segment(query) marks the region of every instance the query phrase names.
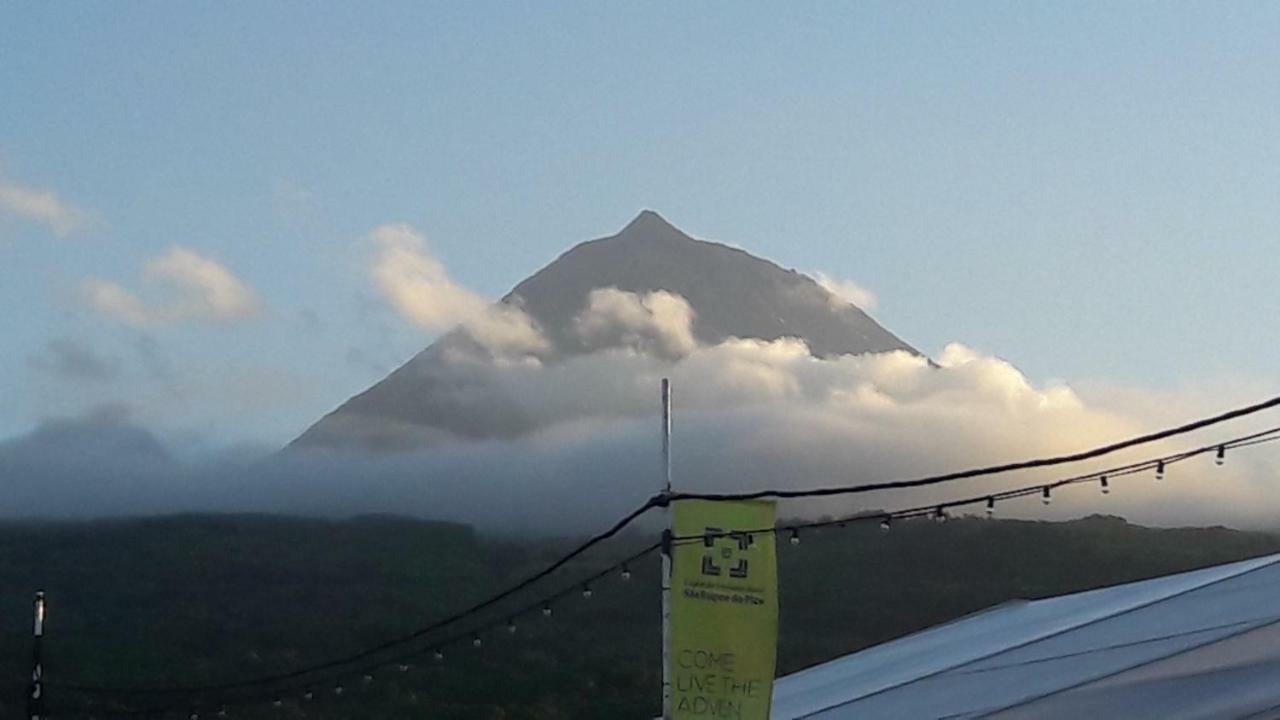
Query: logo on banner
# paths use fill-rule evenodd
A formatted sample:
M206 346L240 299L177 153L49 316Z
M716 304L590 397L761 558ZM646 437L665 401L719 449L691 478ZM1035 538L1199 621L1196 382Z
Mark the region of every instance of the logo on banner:
M703 542L708 551L703 555L701 569L704 576L718 577L726 572L730 578L746 579L749 575L750 561L745 552L755 543L750 533L738 532L726 532L723 528L707 527Z

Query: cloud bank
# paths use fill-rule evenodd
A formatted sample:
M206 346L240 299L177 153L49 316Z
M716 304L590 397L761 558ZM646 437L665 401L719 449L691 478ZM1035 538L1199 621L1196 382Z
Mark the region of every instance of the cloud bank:
M230 324L253 318L261 312L262 304L255 291L224 266L189 249L175 246L162 256L149 260L144 267L144 276L148 283L158 289L156 299L148 302L119 284L95 278L85 281L81 287L84 299L101 314L119 322L138 327L187 321L195 321L214 324Z
M174 458L156 437L118 412L51 421L27 435L0 444L0 474L11 479L0 503L0 516L135 514L192 510L282 512L326 515L389 512L473 523L492 532L585 532L603 527L657 491L661 476L657 395L658 379L671 376L675 387L675 481L680 490L733 491L876 482L1084 449L1225 408L1222 398L1188 416L1129 411L1100 397L1088 401L1064 386L1037 387L1006 362L955 344L941 352L937 366L902 352L817 360L800 341L734 340L697 349L675 362L622 346L550 364L492 362L486 382L496 396L516 397L521 410L537 415L537 431L504 440L447 440L422 450L397 453L298 452L250 457L235 452L191 462ZM1106 499L1092 485L1063 489L1048 509L1032 498L1001 505L1000 514L1061 519L1105 511L1149 524L1222 524L1271 527L1279 504L1271 491L1278 456L1266 446L1234 453L1222 469L1205 458L1172 467L1164 483L1145 476L1117 480ZM783 514L813 516L924 504L1037 482L1213 441L1248 431L1251 423L1237 423L1185 441L1171 442L1080 467L967 481L952 486L784 504Z

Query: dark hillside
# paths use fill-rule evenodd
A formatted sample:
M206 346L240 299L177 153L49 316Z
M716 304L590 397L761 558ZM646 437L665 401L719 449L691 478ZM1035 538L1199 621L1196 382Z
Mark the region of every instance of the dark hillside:
M490 540L460 526L385 517L330 521L281 517L188 515L112 522L0 525L0 670L3 678L0 717L20 715L23 685L28 671L31 591L41 586L49 592L47 671L53 708L77 700L55 683L79 681L131 684L198 683L268 674L345 653L416 628L546 564L566 542ZM1280 551L1280 537L1218 528L1165 530L1136 527L1116 518L1096 517L1065 524L963 519L940 525L926 521L905 522L885 536L871 525L806 534L798 547L781 543L782 627L780 670L787 672L1010 599L1062 594ZM327 682L311 703L300 700L301 688L285 696L284 707L236 707L230 717L386 718L413 715L437 718L648 718L656 712L659 671L657 567L652 557L630 579L600 583L589 601L574 593L558 603L553 618L523 617L515 637L496 630L478 651L466 639L449 648L443 665L424 657L406 672L377 671L367 686L356 671L342 682L349 690L336 699ZM602 566L606 557L595 557L560 582ZM618 540L607 552L622 553L647 539ZM491 619L506 621L502 608Z

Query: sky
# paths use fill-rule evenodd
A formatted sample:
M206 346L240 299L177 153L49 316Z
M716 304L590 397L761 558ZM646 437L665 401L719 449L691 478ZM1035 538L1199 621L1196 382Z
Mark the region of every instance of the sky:
M933 356L955 341L1010 362L1033 383L1153 397L1191 393L1210 408L1276 389L1280 165L1280 8L1273 4L1060 3L423 3L136 3L0 4L0 397L0 438L22 436L59 417L125 415L191 456L242 446L277 447L426 346L440 330L416 326L379 292L375 276L378 228L412 227L454 284L493 299L579 241L614 233L647 207L695 236L721 241L848 286L886 327Z

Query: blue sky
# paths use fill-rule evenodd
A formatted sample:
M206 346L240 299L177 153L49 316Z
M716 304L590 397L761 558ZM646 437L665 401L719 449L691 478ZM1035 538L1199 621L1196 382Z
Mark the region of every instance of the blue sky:
M26 431L44 418L121 407L180 444L281 443L430 342L380 300L369 279L371 229L395 221L416 227L458 283L495 298L577 241L610 234L647 206L698 237L727 240L786 266L856 281L878 296L877 319L928 353L956 340L1011 360L1033 379L1168 389L1234 384L1275 385L1280 229L1280 10L1275 4L1062 3L516 4L5 3L0 10L0 348L0 437ZM176 309L145 323L120 322L86 303L84 283L97 279L159 304L165 285L144 269L179 246L219 264L254 301L217 310Z

